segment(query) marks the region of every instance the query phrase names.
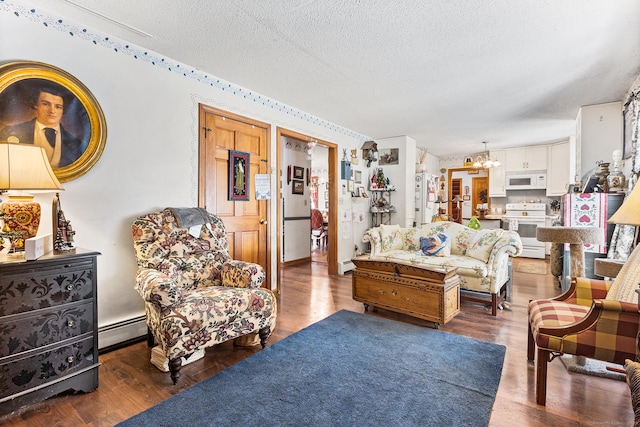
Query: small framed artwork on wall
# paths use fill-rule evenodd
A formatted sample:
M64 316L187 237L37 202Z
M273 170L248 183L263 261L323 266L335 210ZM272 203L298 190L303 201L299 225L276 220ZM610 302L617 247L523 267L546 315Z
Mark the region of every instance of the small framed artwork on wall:
M295 194L300 195L304 194L304 181L302 180L298 180L294 179L293 181L292 190L292 194Z
M303 167L293 166L293 179L300 179L300 180L304 179L304 169Z
M250 196L249 188L250 176L249 165L249 153L230 150L229 153L229 163L228 200L235 201L248 201Z
M379 165L399 165L399 148L392 148L390 149L383 149L379 150Z

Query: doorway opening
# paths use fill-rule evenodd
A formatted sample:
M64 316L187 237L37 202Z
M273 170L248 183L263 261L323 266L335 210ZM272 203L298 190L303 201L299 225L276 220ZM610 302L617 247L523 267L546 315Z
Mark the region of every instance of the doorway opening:
M338 219L337 204L337 168L338 148L336 144L283 128L276 128L277 168L280 173L280 181L277 187L278 209L278 234L279 238L277 243L279 260L278 269L287 265L313 261L312 247L313 243L311 227L311 211L314 207L312 200L316 200L315 208L322 208L324 234L321 240L317 240L319 253L326 257L327 273L337 275L337 223ZM326 152L326 176L324 185L320 186L320 175L317 167L314 175L312 161L315 150ZM286 257L295 247L306 248L307 255L303 257L295 256L289 262ZM312 190L322 193L313 198ZM318 186L312 185L312 179L317 181ZM307 152L310 145L314 145L311 152ZM300 142L300 148L296 147L296 142ZM297 159L289 163L288 158ZM287 154L284 150L291 150Z
M448 184L449 182L448 195L449 211L451 214L451 220L465 225L472 216L478 217L481 209L490 209L490 200L488 196L489 180L489 172L485 169L457 168L452 168L448 170ZM459 197L460 202L454 202L455 195Z

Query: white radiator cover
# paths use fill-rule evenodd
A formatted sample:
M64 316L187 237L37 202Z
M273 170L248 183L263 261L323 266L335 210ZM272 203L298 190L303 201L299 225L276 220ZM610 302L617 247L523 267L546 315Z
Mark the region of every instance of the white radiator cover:
M356 268L355 267L354 263L350 260L346 260L348 261L340 261L338 264L338 273L339 275L343 275L348 272Z

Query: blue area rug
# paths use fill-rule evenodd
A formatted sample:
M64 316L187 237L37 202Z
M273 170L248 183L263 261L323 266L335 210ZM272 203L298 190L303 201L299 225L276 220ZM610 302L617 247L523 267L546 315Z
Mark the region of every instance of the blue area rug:
M362 426L484 426L488 424L500 379L506 348L502 346L432 329L343 310L276 343L206 380L119 424L124 427L149 426Z

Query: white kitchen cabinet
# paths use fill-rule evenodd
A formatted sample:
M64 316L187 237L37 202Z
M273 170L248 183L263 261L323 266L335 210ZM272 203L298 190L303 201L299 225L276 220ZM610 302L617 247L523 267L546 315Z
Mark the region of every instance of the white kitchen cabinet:
M516 148L506 150L506 172L512 172L547 170L547 145L539 145L541 146L536 146Z
M490 152L490 156L491 160L500 162L502 166L491 168L489 170L489 197L506 197L506 172L505 174L506 166L506 150L496 150Z
M547 183L546 196L560 196L566 193L568 184L572 181L570 162L571 164L570 147L570 143L568 141L549 145L548 156Z

